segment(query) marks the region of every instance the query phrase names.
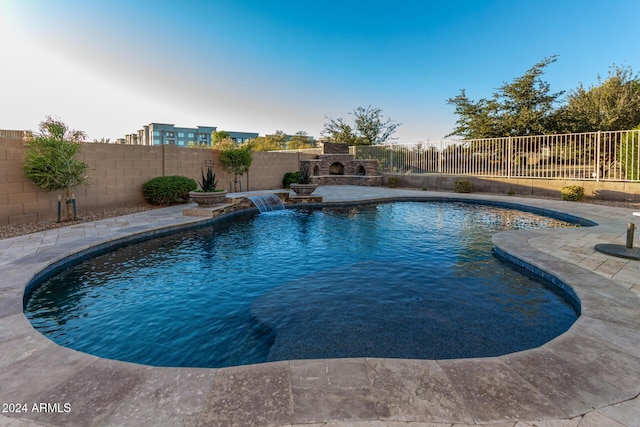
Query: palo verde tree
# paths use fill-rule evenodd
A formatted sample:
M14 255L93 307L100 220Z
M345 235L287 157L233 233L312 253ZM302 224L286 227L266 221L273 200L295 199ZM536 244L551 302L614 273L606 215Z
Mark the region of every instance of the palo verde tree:
M548 133L555 133L556 127L555 104L564 92L551 93L549 84L543 81L541 77L546 67L557 60L555 55L546 58L536 64L523 75L514 79L511 83L505 82L493 95L491 99L482 99L475 101L469 99L463 88L458 96L448 99L447 103L453 105L458 118L455 129L448 136L460 136L466 139L475 139L514 136L534 135Z
M344 143L350 145L372 145L383 144L392 139L392 136L401 124L389 118L383 119L381 108L368 106L367 108L361 107L356 108L351 114L354 118L353 126L347 123L341 116L336 119L326 117L330 121L325 123L321 135L327 137L331 142Z
M87 164L74 158L81 149L86 136L85 132L69 129L65 123L57 119L47 117L39 126L39 133L34 135L32 132L28 132L25 138L25 151L23 161L23 170L26 176L32 180L37 186L47 191L64 190L67 204L67 220L71 220L73 216L71 201L73 188L87 183L86 173L88 169Z
M238 177L244 175L244 173L248 172L252 162L252 148L251 144L237 145L234 141L228 138L220 142L218 148L220 151L220 163L225 170L226 171L234 174L234 191L238 191Z

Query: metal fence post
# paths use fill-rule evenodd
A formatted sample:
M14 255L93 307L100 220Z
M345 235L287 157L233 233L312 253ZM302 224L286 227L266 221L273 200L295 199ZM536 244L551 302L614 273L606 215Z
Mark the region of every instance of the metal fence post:
M508 138L508 142L507 163L507 178L511 180L512 174L513 151L513 145L512 138L510 135Z
M596 182L599 182L600 178L600 170L601 172L600 163L600 154L601 136L601 132L599 131L597 132L596 147Z

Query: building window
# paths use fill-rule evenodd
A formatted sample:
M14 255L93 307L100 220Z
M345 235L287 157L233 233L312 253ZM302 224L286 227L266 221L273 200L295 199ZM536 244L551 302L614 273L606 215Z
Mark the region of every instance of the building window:
M154 138L153 140L153 144L155 145L159 145L160 144L160 140L158 138Z
M180 132L179 131L178 136L179 138L183 138L184 137L184 133Z
M207 138L207 134L200 134L200 138L201 140L205 140L206 142Z
M153 136L159 136L160 134L160 132L158 131L153 131Z
M193 133L189 133L188 136L188 138L194 138L194 134Z

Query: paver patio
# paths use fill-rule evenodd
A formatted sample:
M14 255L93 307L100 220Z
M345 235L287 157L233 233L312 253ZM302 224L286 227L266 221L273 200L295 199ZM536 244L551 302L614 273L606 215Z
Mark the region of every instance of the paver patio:
M207 219L182 216L183 206L160 209L12 238L0 242L0 426L210 426L307 426L346 427L487 425L510 427L640 426L640 262L609 257L593 250L596 243L625 243L626 224L633 221L633 210L581 203L474 194L466 195L373 187L323 186L316 191L327 202L408 199L463 199L518 204L579 216L596 222L598 226L573 229L511 231L494 235L496 249L529 269L549 274L571 287L581 302L582 314L569 331L541 347L495 358L448 360L412 360L367 358L289 361L219 369L159 368L103 359L58 346L32 328L22 311L25 287L39 271L71 254L99 245L107 248L115 241L141 233L148 235L199 223ZM15 404L26 404L26 410L17 413Z

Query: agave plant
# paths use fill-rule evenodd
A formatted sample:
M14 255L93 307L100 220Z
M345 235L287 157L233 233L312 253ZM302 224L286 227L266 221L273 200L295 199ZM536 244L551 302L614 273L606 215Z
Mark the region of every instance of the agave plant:
M216 191L217 181L211 167L208 167L206 175L205 176L204 170L201 170L202 174L201 182L199 184L203 192L211 192Z
M311 177L309 172L308 169L302 169L299 171L298 178L298 183L301 184L311 184Z

